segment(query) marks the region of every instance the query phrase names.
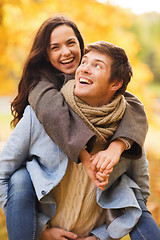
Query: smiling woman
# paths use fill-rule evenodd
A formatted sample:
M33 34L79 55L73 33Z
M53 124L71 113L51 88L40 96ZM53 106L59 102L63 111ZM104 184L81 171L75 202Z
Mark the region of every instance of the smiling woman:
M79 42L72 28L68 26L64 25L62 25L53 30L51 34L49 47L48 47L47 51L49 60L53 66L63 72L70 74L74 74L77 67L80 61L81 55Z
M18 94L11 104L12 115L14 116L12 123L14 127L23 115L24 110L28 103L28 95L29 91L35 87L41 80L43 74L41 72L45 72L45 75L51 75L57 78L57 73L59 76L59 80L58 84L53 78L50 82L54 82L57 89L60 89L64 81L64 75L61 73L70 74L74 74L80 62L80 60L83 54L84 47L84 43L81 35L77 27L73 21L66 17L57 15L48 19L42 24L35 37L34 42L24 66L23 73L20 81L18 87ZM39 69L43 70L39 73Z
M25 107L29 104L28 99L29 92L41 83L43 84L47 83L47 89L51 85L55 92L54 92L53 97L55 98L53 102L57 107L56 113L53 111L56 118L57 110L62 110L61 114L62 118L53 125L55 128L55 137L58 129L61 129L60 139L61 149L65 148L64 152L68 153L71 159L78 161L79 154L88 141L95 135L86 125L72 110L68 111L68 105L64 103L63 97L58 93L65 80L65 74L74 74L77 67L78 67L82 54L83 56L84 44L83 39L75 23L65 16L56 15L46 20L39 29L36 35L30 52L26 60L21 79L18 86L18 94L11 104L13 119L12 124L14 128L23 116ZM19 166L17 166L11 171L13 175L10 180L11 185L13 186L9 192L9 199L6 210L6 198L1 201L1 205L4 211L6 211L6 219L9 239L37 239L36 234L37 227L36 223L35 206L36 199L31 180L26 170L22 168L18 170ZM77 134L79 127L79 126L84 130ZM27 212L24 212L23 206L27 206ZM46 193L43 189L40 194L44 194ZM21 160L22 160L25 154L23 152ZM43 87L44 92L46 91L45 87ZM23 221L20 220L23 215ZM75 130L73 126L77 126ZM17 147L20 146L18 142ZM27 132L29 134L29 128ZM55 62L53 59L54 55ZM16 169L17 171L13 174ZM26 126L26 121L24 125Z

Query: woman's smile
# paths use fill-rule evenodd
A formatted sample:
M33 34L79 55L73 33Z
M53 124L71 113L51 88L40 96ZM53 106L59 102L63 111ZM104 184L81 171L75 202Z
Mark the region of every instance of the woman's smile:
M52 31L50 38L50 44L47 50L49 60L53 66L62 72L66 73L67 74L74 74L80 62L81 56L81 52L79 42L72 28L64 24L57 27Z

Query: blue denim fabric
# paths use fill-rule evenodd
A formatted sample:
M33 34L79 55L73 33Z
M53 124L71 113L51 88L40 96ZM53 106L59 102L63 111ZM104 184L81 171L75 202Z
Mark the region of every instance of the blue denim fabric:
M131 240L152 240L150 239L156 240L160 240L160 229L153 218L151 214L148 210L143 200L138 200L140 206L142 210L142 214L137 224L131 232L130 234Z
M7 205L6 210L6 220L8 235L9 240L35 240L36 238L36 229L37 223L36 210L36 206L37 200L33 186L26 168L21 168L21 169L15 172L12 176L9 183L9 188Z
M32 217L32 224L29 220L29 225L25 223L25 229L32 225L35 218L33 195L35 197L32 184L27 185L24 180L28 177L23 177L24 172L18 171L12 177L9 186L9 195L7 195L8 189L8 182L11 175L26 161L26 167L30 175L38 198L42 202L43 209L41 208L41 227L40 231L42 231L44 226L48 220L54 217L55 209L55 203L52 197L49 197L49 191L60 182L66 171L68 160L67 156L60 150L56 144L54 144L44 130L42 126L37 119L33 110L28 106L25 111L23 118L21 119L12 133L3 150L0 155L0 161L1 165L0 170L0 204L5 214L6 203L8 200L7 211L7 226L16 234L16 226L18 226L18 231L21 231L23 224L24 218ZM132 173L130 177L134 179L143 190L142 193L148 192L144 184L144 182L148 189L148 172L146 167L147 165L144 154L141 159L131 161L132 165L130 167L129 172L137 174L133 177ZM123 163L124 159L121 159L121 162L116 165L113 172L110 177L110 181L108 187L112 185L113 182L127 170L123 168ZM23 230L23 237L16 237L15 240L24 239L25 234ZM27 240L34 239L32 235L32 238L26 238ZM26 159L29 156L30 158L27 162ZM23 174L19 177L19 172ZM143 181L141 185L142 175L143 177ZM31 182L29 178L26 182ZM16 210L17 205L20 210ZM26 199L28 203L25 203ZM40 221L38 218L38 224ZM32 229L34 235L34 229ZM10 237L9 239L15 239Z
M38 222L40 222L39 228L41 233L46 223L50 219L54 217L55 209L55 203L51 195L49 196L50 191L61 181L66 171L68 163L68 158L49 137L40 123L31 107L27 105L23 116L12 133L4 147L0 155L0 204L5 214L6 210L6 205L8 197L8 182L12 174L26 161L26 167L31 177L32 181L38 200L43 203L40 212ZM125 172L139 185L146 198L149 194L148 173L147 167L148 165L144 152L142 158L137 160L126 159L122 158L120 162L115 166L113 172L111 173L109 182L107 186L108 188ZM126 170L126 165L129 161L131 163ZM25 160L29 157L28 161Z
M6 218L7 228L9 240L15 240L19 239L28 240L34 240L38 239L36 235L37 222L36 207L37 200L33 186L31 182L30 176L25 168L21 168L21 169L15 172L12 176L9 183L9 187L8 200L6 210ZM151 214L148 210L143 200L138 200L140 206L142 210L142 215L139 220L137 224L131 232L130 234L131 240L152 240L150 239L159 240L160 238L160 230L158 226L154 220ZM105 224L91 232L102 240L109 240L113 239L109 236Z
M138 222L129 235L130 235L131 240L160 240L160 229L154 220L151 214L148 210L143 200L139 200L141 201L138 201L140 205L142 210L142 214ZM92 234L93 234L99 238L101 240L110 240L114 239L110 237L104 224L102 226L96 229L92 230Z

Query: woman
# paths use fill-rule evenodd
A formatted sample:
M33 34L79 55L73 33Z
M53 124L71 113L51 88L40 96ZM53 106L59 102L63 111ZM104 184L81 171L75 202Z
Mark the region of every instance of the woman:
M46 90L51 88L54 93L55 105L55 109L59 111L56 115L59 116L63 111L65 122L62 118L58 123L56 119L56 126L51 126L51 120L47 121L47 126L53 127L52 132L54 135L52 138L71 159L78 161L78 157L81 151L88 141L92 139L95 135L71 109L68 110L68 105L64 102L62 97L58 91L62 86L64 82L64 76L62 72L73 75L79 63L78 59L80 60L83 49L83 41L81 36L74 23L66 18L64 17L55 17L46 21L39 30L35 38L32 49L26 62L19 86L19 91L18 95L12 104L12 111L15 117L14 121L12 122L14 126L23 115L24 109L28 102L28 94L31 89L33 89L31 93L35 96L33 90L36 90L36 87L41 87L38 82L45 86L46 83L48 88L44 87L43 96L45 96ZM16 210L13 205L14 196L19 197L21 209L22 211L24 210L22 196L23 195L26 202L28 201L28 208L26 213L23 212L23 221L27 215L27 219L26 225L35 228L30 231L36 232L35 224L36 220L35 215L35 210L33 201L35 193L34 192L29 177L23 168L22 170L16 172L11 179L10 183L9 198L7 206L7 224L9 235L11 235L10 239L23 239L20 237L14 237L13 231L19 227L20 231L21 229L20 223L24 224L18 216L18 221L13 220L17 213L11 210ZM76 52L72 52L72 55L68 57L66 52L65 54L65 58L61 59L58 58L56 62L59 69L54 68L51 61L52 55L50 52L52 45L49 44L52 32L57 29L61 25L67 25L72 29L74 33L71 37L71 39L67 39L66 44L62 46L67 46L65 50L72 48L73 44L72 40L75 40L74 45L76 45ZM17 189L13 189L17 186L18 189L22 189L16 182L18 176L18 181L21 186L27 182L27 186L29 186L30 191L23 187L26 192L26 197L20 190L19 196L16 194L11 195L12 190L17 193ZM137 141L138 137L137 136L132 140L140 144L143 143L143 137L146 132L146 128L141 136L141 140ZM137 101L138 110L142 108L141 104ZM54 49L60 46L54 43L53 45ZM131 149L139 145L135 143ZM17 224L15 228L11 223ZM18 215L22 217L22 212ZM81 131L79 132L79 127L80 125ZM29 200L29 191L31 197ZM139 111L143 112L143 108ZM69 129L67 133L65 129ZM26 235L22 232L22 236ZM26 234L29 234L28 229ZM30 240L30 237L25 238ZM129 138L130 136L130 130L129 132ZM58 138L60 134L61 138ZM138 150L141 149L137 147ZM80 46L81 52L79 49Z

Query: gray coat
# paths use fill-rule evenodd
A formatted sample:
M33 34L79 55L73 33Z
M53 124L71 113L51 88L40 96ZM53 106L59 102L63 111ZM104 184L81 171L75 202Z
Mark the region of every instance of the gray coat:
M50 194L51 189L55 187L61 180L65 174L68 162L68 158L50 138L46 133L43 127L38 120L34 112L30 106L28 106L25 111L24 115L17 125L9 138L0 155L0 205L5 213L5 207L7 203L8 182L11 175L25 162L28 171L30 175L38 198L41 203L40 205L39 222L39 234L40 234L44 226L49 219L53 218L56 210L56 208L54 200ZM103 237L101 228L94 230L94 234L105 240L110 239L110 236L117 236L117 232L114 231L114 229L118 230L118 234L127 234L136 223L141 215L141 211L133 193L133 189L141 189L144 200L148 200L149 192L148 163L144 151L140 159L134 160L122 158L114 168L114 170L110 176L108 185L103 193L100 189L97 189L97 202L104 208L108 209L125 207L127 209L126 214L121 217L127 216L127 228L122 228L121 224L119 229L114 227L120 224L116 221L106 229L103 225ZM117 181L119 181L118 186L111 185ZM128 178L124 173L131 177L135 182ZM110 195L109 193L112 186L113 188ZM135 209L132 213L129 211ZM29 157L30 160L25 161ZM121 198L117 198L118 195Z
M71 109L65 101L62 95L59 91L62 86L64 82L63 74L55 74L53 68L45 67L40 72L40 81L34 88L30 93L29 98L30 104L35 112L38 119L43 125L45 130L50 137L61 149L69 158L78 163L78 158L79 154L83 148L88 142L92 142L93 139L94 141L95 133L91 131L84 121ZM148 128L148 124L146 115L143 104L132 94L126 91L125 96L127 102L127 106L123 118L120 123L116 131L111 140L113 140L118 137L126 137L132 139L134 143L129 151L125 151L124 155L131 158L135 159L141 157L142 153L142 149ZM65 76L66 81L73 78L73 76Z

